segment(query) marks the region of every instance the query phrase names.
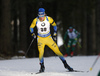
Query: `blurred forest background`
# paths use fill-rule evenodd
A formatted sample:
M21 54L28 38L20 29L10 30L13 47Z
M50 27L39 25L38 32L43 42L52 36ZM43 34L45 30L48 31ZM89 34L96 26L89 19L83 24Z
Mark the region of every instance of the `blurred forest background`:
M29 29L30 24L31 26L32 21L36 16L37 18L38 10L41 7L45 8L46 12L47 15L50 16L54 19L57 24L59 33L61 34L62 38L63 38L66 31L68 29L69 25L73 25L77 31L78 30L81 34L81 43L82 48L80 48L77 44L77 47L75 51L76 55L97 55L100 51L100 0L58 0L60 1L56 0L0 0L0 57L6 58L11 57L16 55L20 55L18 51L22 51L26 52L31 42L32 38ZM35 39L30 49L27 54L27 57L38 57L37 40ZM51 56L55 54L47 47L46 46L44 56ZM59 47L61 52L64 53L65 53L65 49L63 45ZM35 31L36 33L36 28Z

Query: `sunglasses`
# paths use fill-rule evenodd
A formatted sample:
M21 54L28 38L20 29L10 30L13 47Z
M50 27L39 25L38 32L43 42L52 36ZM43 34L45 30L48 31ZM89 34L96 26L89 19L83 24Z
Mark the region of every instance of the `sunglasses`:
M44 15L37 15L40 17L44 17Z

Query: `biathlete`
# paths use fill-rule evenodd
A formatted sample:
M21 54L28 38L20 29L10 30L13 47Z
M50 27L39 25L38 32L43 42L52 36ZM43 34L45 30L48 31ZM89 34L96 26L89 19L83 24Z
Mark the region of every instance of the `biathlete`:
M73 67L72 69L67 63L63 56L63 55L60 51L57 45L54 41L51 36L50 29L50 23L52 25L54 30L54 34L53 35L54 39L56 39L57 32L57 28L56 24L52 18L48 16L46 16L45 11L45 9L43 8L39 8L38 11L38 17L35 18L32 23L30 27L30 31L34 39L35 33L34 32L34 28L36 25L37 29L37 34L38 32L37 37L37 41L39 54L40 68L39 72L44 72L45 71L44 60L43 58L45 45L46 45L53 50L54 53L59 56L59 57L63 63L65 68L69 70L69 71L73 71Z
M76 32L76 28L75 30L71 25L68 30L67 28L67 30L64 36L64 42L69 36L69 38L66 50L66 54L63 56L67 57L69 55L73 56L74 54L75 47L77 42L77 38L78 40L80 36L80 34L77 30ZM70 50L71 47L71 52ZM67 38L67 36L68 36L68 37ZM65 45L65 47L66 47L66 46Z

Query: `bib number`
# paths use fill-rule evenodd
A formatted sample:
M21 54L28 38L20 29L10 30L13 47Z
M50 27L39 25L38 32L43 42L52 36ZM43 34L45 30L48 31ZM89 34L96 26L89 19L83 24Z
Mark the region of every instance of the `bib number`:
M47 31L47 28L41 28L41 32Z

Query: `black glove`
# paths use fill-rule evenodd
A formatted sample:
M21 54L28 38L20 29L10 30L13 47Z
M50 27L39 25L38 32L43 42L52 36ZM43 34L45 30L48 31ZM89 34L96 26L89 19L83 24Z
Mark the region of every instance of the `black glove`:
M54 33L53 36L53 38L56 42L57 38L57 33Z
M32 39L36 38L36 37L35 33L33 33L30 35L34 38Z

